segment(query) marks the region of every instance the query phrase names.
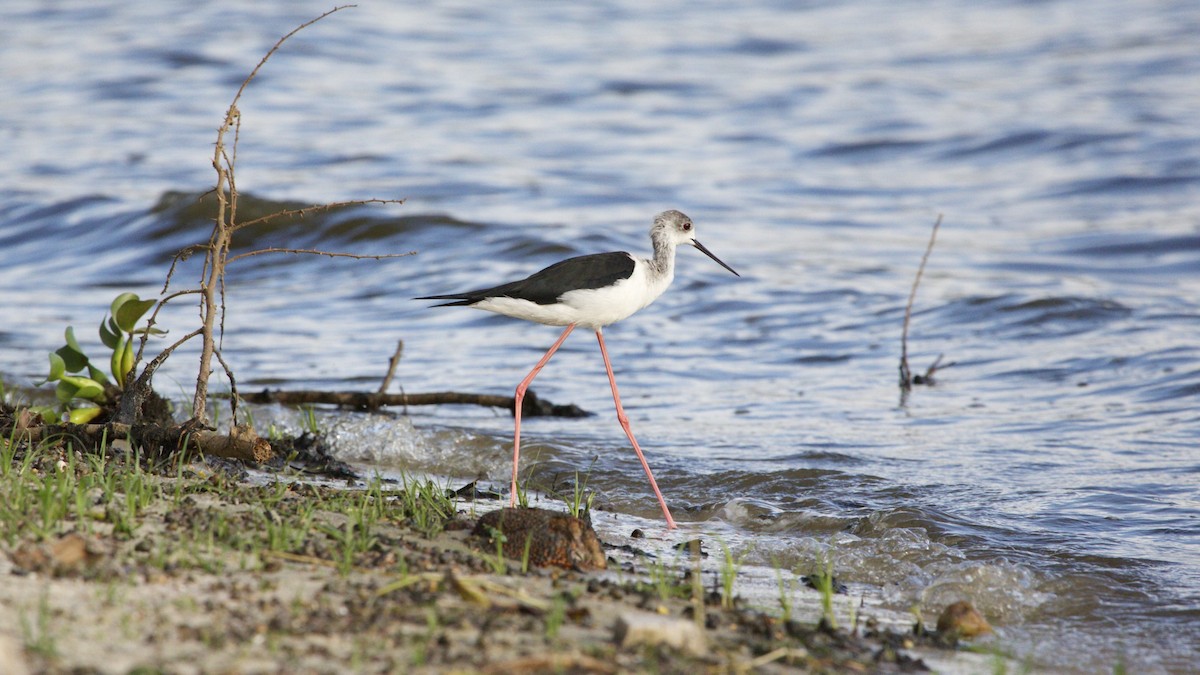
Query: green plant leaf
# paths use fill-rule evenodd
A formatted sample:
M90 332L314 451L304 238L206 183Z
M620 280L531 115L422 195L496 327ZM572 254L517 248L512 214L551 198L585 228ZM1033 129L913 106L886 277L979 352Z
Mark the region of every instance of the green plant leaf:
M91 379L95 380L101 383L105 383L109 382L108 376L99 368L90 363L88 365L88 369Z
M101 324L99 328L99 335L102 342L108 349L114 349L117 347L121 333L120 329L115 320L109 315Z
M131 339L125 343L124 348L122 364L122 381L126 380L130 374L134 370L135 362L135 356L133 346L134 341Z
M59 380L66 372L66 366L63 358L56 352L49 353L50 370L46 380L38 384Z
M137 300L138 298L137 294L130 292L126 292L118 295L112 302L110 308L110 312L114 317L117 316L120 307L130 300Z
M56 396L60 402L67 403L76 397L97 402L101 402L105 400L103 385L89 378L77 376L63 376L56 388Z
M126 333L132 333L141 317L152 307L157 303L155 299L140 300L136 294L130 293L120 294L112 304L112 314L121 330Z
M67 372L78 372L87 367L89 360L86 355L66 345L65 345L54 352L64 361L64 367Z
M55 406L31 406L28 410L42 417L42 423L52 423L55 421L60 419L59 414L59 408Z
M69 423L82 425L90 422L102 412L102 409L97 407L83 407L70 410L67 415Z
M82 354L83 353L77 341L74 333L73 326L68 326L65 331L65 339L68 347Z
M78 372L84 369L88 364L88 358L79 346L73 331L73 327L68 327L65 332L65 336L67 344L55 351L63 360L65 368L67 372Z
M114 348L110 361L110 368L118 387L124 388L127 371L123 369L125 351L128 343L128 339L122 335L116 348Z

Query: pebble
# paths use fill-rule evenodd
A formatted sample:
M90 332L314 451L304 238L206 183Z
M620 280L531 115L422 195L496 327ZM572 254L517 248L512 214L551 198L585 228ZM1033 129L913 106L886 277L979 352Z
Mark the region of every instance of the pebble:
M645 612L636 612L630 611L622 613L618 618L614 628L614 642L623 648L663 645L699 656L703 655L707 652L706 636L694 621Z
M938 618L937 629L939 633L955 636L961 638L970 638L992 632L991 626L981 613L976 610L970 602L964 601L958 601L946 607Z

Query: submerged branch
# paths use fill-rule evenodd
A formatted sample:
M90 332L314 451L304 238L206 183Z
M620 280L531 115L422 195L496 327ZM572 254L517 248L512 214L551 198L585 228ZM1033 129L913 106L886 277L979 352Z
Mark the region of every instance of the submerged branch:
M912 310L917 290L929 257L934 246L943 217L939 214L933 226L930 237L913 282L906 305L901 338L900 379L900 387L905 391L909 390L914 382L908 362L907 349L907 342ZM937 366L937 362L927 371L924 383L929 383L933 372ZM938 362L942 359L939 355Z
M460 392L443 392L408 394L390 394L375 392L337 392L310 390L288 391L264 391L243 396L243 402L261 404L274 403L292 405L315 404L327 404L363 410L375 410L387 406L405 406L451 404L465 404L514 410L514 397ZM531 390L526 392L522 405L522 416L548 416L573 418L589 416L588 412L573 404L557 405L539 399Z

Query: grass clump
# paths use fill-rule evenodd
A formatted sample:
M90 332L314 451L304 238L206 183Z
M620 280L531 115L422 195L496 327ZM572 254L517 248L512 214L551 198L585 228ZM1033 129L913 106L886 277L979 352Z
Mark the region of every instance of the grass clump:
M149 481L139 456L114 453L106 443L97 454L83 455L68 442L64 446L48 440L31 446L24 446L11 439L0 442L0 539L11 546L22 540L41 541L73 531L93 533L97 523L105 523L115 535L128 537L136 531L139 514L162 496L161 487Z
M452 496L453 492L429 479L422 481L402 474L403 489L399 496L400 515L412 528L430 538L444 530L447 522L453 518L457 511L457 506Z

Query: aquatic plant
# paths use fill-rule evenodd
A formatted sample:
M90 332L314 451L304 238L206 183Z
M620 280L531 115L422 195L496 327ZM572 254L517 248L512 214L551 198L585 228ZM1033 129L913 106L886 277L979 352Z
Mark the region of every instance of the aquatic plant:
M139 328L138 323L148 310L156 304L154 299L141 300L136 293L125 292L119 295L111 303L110 312L100 324L98 332L102 343L110 350L109 365L112 382L101 368L97 367L83 350L76 338L73 326L68 326L65 331L66 344L49 354L50 370L44 382L57 382L55 394L60 405L44 407L38 410L44 417L59 418L77 424L85 424L99 415L102 409L99 405L109 401L110 389L123 391L136 364L134 346L135 335L161 335L166 333L149 325Z

